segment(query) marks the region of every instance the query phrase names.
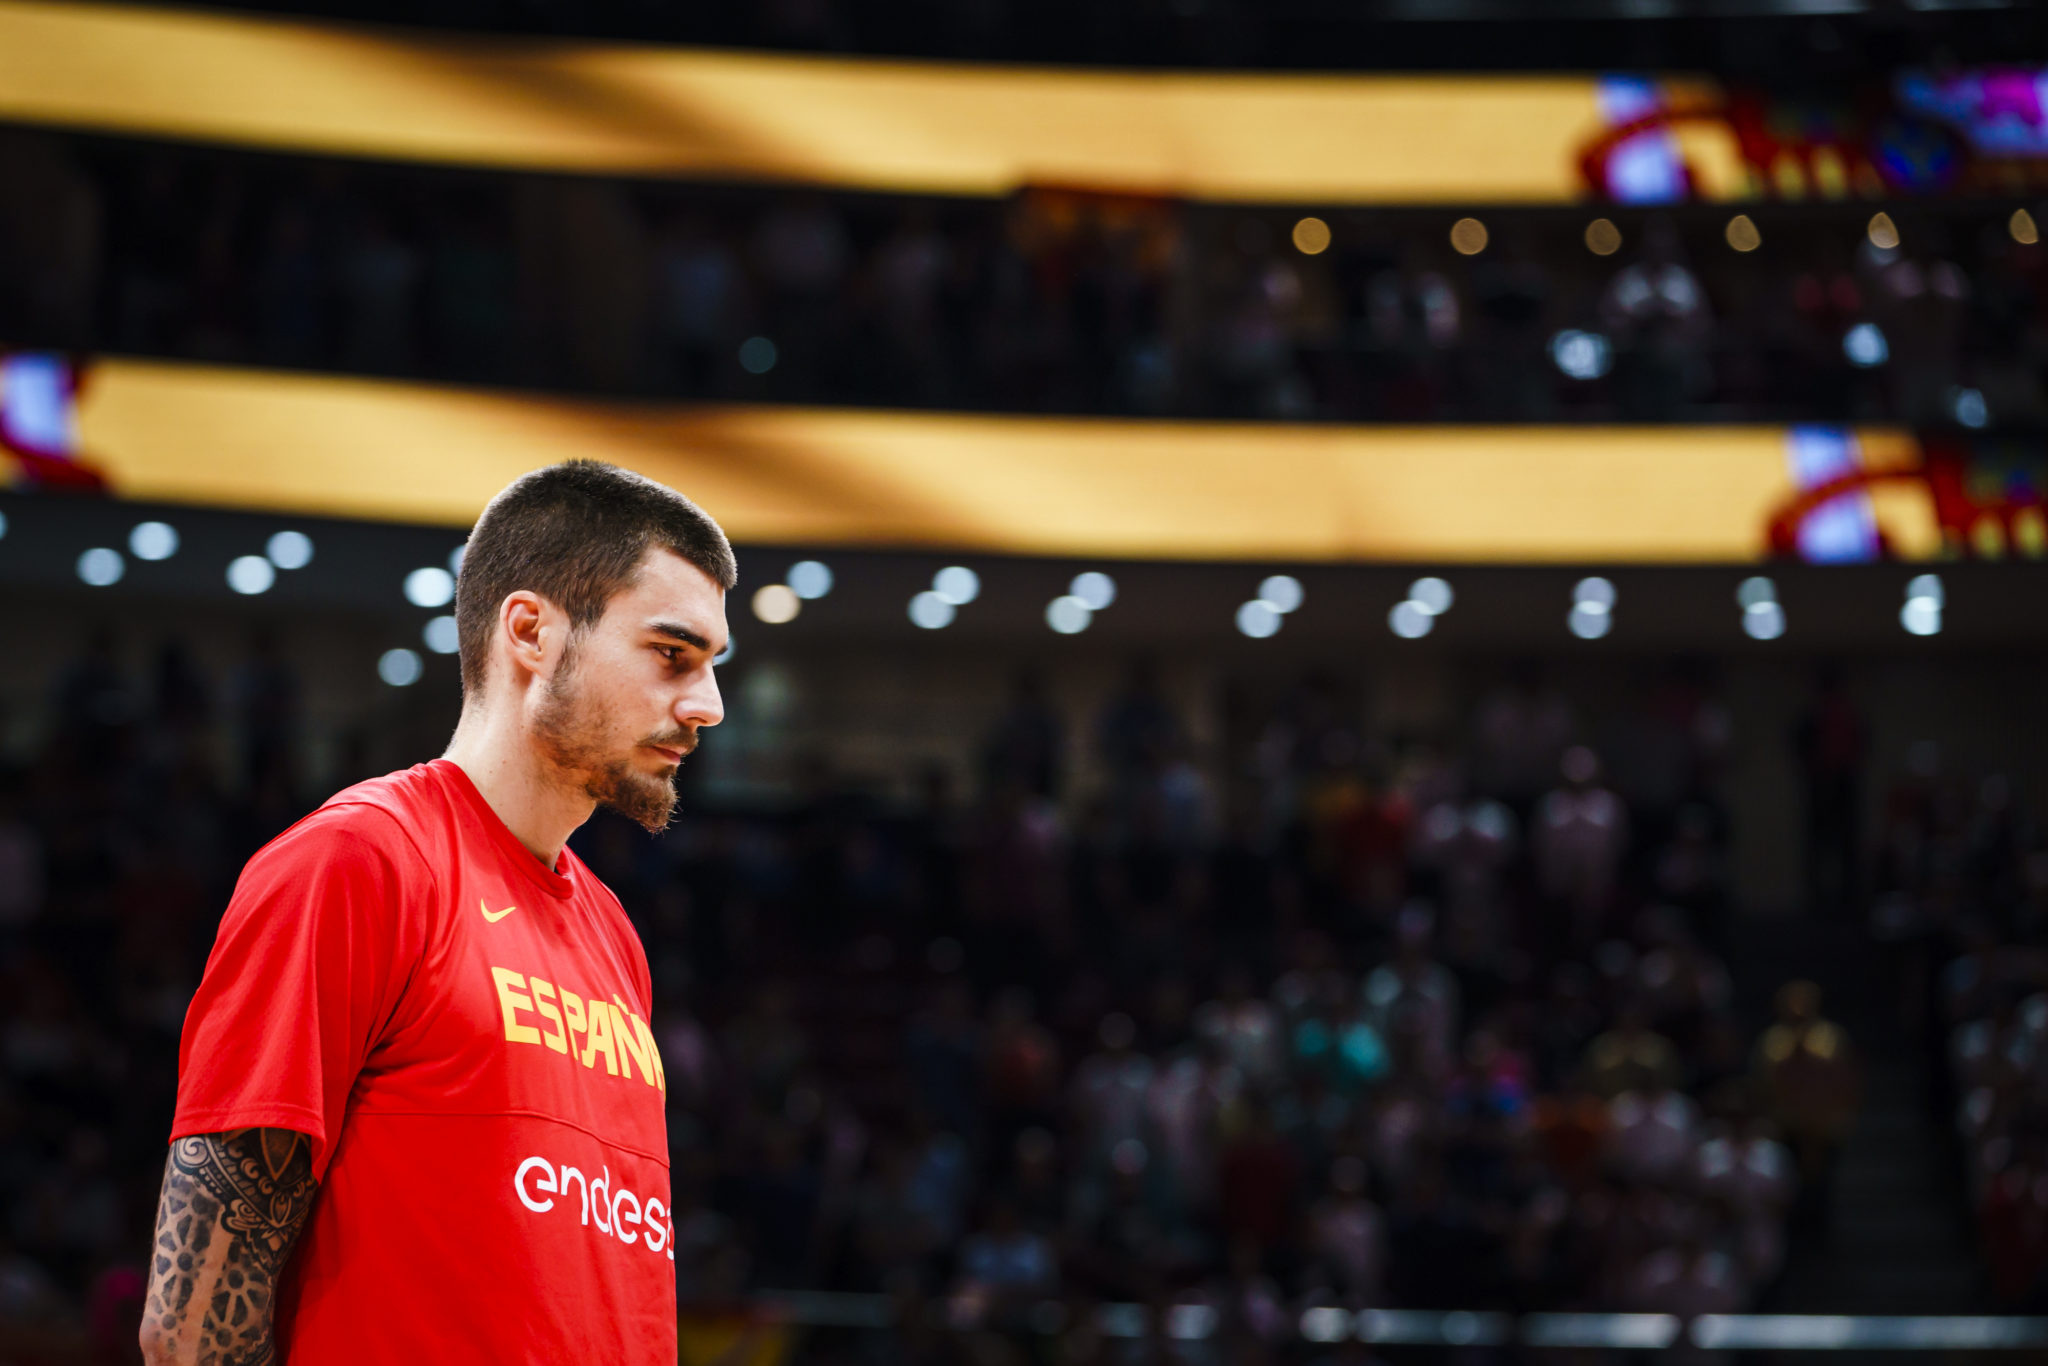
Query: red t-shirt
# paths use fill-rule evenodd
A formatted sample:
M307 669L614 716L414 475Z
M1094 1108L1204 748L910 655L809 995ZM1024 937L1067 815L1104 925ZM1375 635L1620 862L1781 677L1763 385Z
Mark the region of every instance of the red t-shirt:
M457 765L441 760L348 788L260 851L244 870L184 1025L174 1137L246 1127L282 1127L309 1134L320 1191L277 1298L279 1355L294 1366L365 1362L662 1363L678 1359L663 1069L649 1028L650 984L644 953L617 900L570 851L551 872L514 838Z

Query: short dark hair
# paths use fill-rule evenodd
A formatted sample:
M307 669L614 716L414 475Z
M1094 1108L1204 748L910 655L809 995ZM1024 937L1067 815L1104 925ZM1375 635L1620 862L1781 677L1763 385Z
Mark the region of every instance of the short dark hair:
M498 608L513 591L530 590L560 607L578 630L598 622L612 596L629 585L649 548L670 550L729 592L737 582L737 567L730 544L718 524L685 496L642 475L597 460L572 460L525 474L501 491L478 518L464 549L456 596L460 670L465 696L482 690Z

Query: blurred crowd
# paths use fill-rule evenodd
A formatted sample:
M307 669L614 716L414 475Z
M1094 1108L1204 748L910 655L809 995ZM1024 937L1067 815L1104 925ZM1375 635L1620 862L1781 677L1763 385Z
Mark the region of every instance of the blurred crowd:
M1902 951L1909 1004L1947 1045L1934 1053L1936 1091L1953 1132L1991 1288L2008 1309L2038 1312L2048 1304L2048 844L2002 775L1970 781L1948 769L1936 745L1917 746L1888 796L1880 839L1880 884L1875 913L1878 931Z
M2048 418L2040 377L2048 354L2048 248L2015 239L2009 203L1894 208L1898 245L1878 247L1865 233L1868 205L1755 211L1764 243L1746 254L1729 248L1724 210L1612 211L1614 231L1586 236L1594 210L1505 210L1487 217L1484 249L1467 257L1451 245L1452 211L1337 211L1296 246L1297 212L1032 191L1004 200L943 200L495 174L275 158L12 130L0 134L0 339L7 343L639 396L1052 412L1317 420L1890 420L1921 424L2022 425Z
M1723 955L1728 814L1716 793L1731 719L1697 671L1674 667L1596 729L1530 667L1480 695L1453 735L1393 740L1364 726L1351 689L1318 675L1259 705L1226 697L1222 744L1196 745L1190 719L1142 662L1094 718L1066 717L1028 672L991 709L968 791L941 769L893 799L835 777L823 760L777 805L721 810L686 792L678 824L658 840L602 815L576 844L634 914L650 953L669 1094L680 1295L697 1306L789 1289L879 1292L933 1308L961 1341L1068 1324L1071 1352L1101 1355L1088 1305L1124 1302L1213 1324L1213 1350L1254 1362L1292 1340L1303 1305L1718 1310L1752 1305L1780 1272L1802 1171L1820 1171L1844 1124L1846 1044L1830 1059L1778 1047L1741 1018ZM15 1348L37 1333L126 1359L170 1111L181 1017L240 862L308 805L298 676L287 654L260 636L240 669L212 678L170 644L142 671L99 638L54 682L38 742L0 775L0 1313ZM1808 1029L1814 1003L1793 987L1775 1031Z

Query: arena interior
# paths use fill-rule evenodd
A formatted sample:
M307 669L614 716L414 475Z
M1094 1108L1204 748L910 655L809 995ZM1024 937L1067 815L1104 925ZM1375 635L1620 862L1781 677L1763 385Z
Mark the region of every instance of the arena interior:
M2048 292L2048 16L2028 0L1060 0L745 0L722 8L556 0L244 0L190 8L0 1L0 759L0 1363L131 1362L187 1003L244 860L341 786L440 754L460 704L451 601L467 526L506 478L570 455L614 460L681 488L726 524L739 553L723 721L681 771L678 817L661 836L600 813L573 847L622 896L651 960L667 1098L682 1360L690 1366L1351 1366L1403 1362L2021 1359L2048 1350Z

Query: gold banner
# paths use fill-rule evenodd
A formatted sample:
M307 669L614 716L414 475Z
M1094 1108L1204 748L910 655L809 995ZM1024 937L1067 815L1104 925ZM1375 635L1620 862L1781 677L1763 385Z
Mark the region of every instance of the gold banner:
M1333 77L1078 71L748 55L640 47L410 34L315 23L88 4L0 2L0 119L309 152L558 171L779 180L869 190L998 196L1030 183L1210 199L1318 203L1555 203L1581 197L1577 157L1604 129L1592 78ZM1710 179L1731 192L1742 184L1731 139L1715 132Z
M1772 515L1797 496L1781 427L1652 428L1334 427L1048 419L785 408L709 408L568 401L357 380L107 360L83 374L74 412L78 457L102 471L112 492L141 499L466 526L491 494L519 473L574 455L604 458L642 471L698 498L740 542L874 547L931 547L1025 554L1174 558L1466 562L1745 562L1764 555ZM1917 550L1939 542L1924 495L1880 510L1894 539ZM1870 431L1868 450L1906 450L1910 436Z

